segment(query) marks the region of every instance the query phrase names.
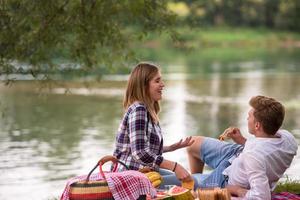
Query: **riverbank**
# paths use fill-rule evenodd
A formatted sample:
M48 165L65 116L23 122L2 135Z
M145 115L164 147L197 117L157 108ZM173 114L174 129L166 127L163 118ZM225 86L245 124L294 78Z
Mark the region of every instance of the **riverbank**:
M193 69L200 69L199 66L202 66L201 73L217 70L222 70L235 72L240 71L239 62L258 62L254 65L261 68L261 62L270 62L265 67L274 70L274 67L280 67L274 63L282 62L282 59L293 60L300 60L299 54L300 50L300 33L289 32L285 31L276 31L264 29L234 28L224 27L226 28L201 28L191 29L187 28L177 29L181 36L175 44L167 34L157 34L149 33L142 44L133 44L136 51L136 57L140 60L150 60L164 65L171 65L170 69L166 69L166 71L179 72L183 71L177 66L187 66ZM283 71L292 70L297 70L297 64L281 66ZM218 68L207 67L213 65ZM217 67L222 64L222 69Z
M192 49L217 47L224 48L249 48L253 47L268 48L272 47L275 48L300 48L300 33L294 32L273 30L269 29L261 28L257 28L253 29L249 28L216 27L207 28L192 28L184 27L176 30L179 33L178 37L178 41L172 44L170 38L165 34L155 34L151 33L146 37L146 41L143 46L147 48L173 47L187 49L192 48ZM175 39L177 37L174 35Z

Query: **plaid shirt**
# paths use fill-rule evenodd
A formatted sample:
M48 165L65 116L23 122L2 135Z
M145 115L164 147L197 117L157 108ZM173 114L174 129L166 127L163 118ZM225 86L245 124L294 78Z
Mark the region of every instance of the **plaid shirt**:
M134 170L138 170L146 166L147 166L153 169L158 170L159 166L163 160L162 154L163 150L163 140L159 124L154 124L148 114L147 109L144 104L136 102L130 106L124 116L119 128L118 133L116 137L116 147L113 155L117 157L119 160L124 162L130 169ZM125 169L123 166L119 165L117 170L121 171Z

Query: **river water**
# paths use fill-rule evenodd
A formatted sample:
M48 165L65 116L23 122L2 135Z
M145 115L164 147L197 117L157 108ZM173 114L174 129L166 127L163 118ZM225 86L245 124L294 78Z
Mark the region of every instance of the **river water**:
M0 127L0 199L49 199L58 198L63 190L67 179L77 175L87 174L101 156L112 154L115 135L123 113L122 106L122 101L127 75L107 76L101 82L92 84L89 88L85 88L83 84L70 82L68 91L65 95L65 89L56 87L46 94L38 91L40 85L30 81L14 83L11 87L5 86L0 87L1 116ZM299 144L300 140L300 82L299 63L297 59L291 63L286 61L282 64L290 66L289 70L273 70L261 68L254 68L250 66L257 66L257 61L240 63L241 70L237 72L223 72L217 71L204 74L196 70L171 72L167 68L163 68L162 72L166 87L163 92L162 111L160 115L161 124L166 144L170 144L184 137L192 135L200 135L216 137L228 126L238 126L246 137L251 137L247 132L247 113L249 108L248 101L251 96L260 94L274 97L280 100L286 107L286 117L283 127L293 133ZM299 151L290 168L286 171L285 175L292 179L300 180L300 156ZM166 157L177 161L188 168L187 158L184 150L179 150L178 153L166 153ZM176 68L185 69L184 65ZM278 62L279 67L283 62Z

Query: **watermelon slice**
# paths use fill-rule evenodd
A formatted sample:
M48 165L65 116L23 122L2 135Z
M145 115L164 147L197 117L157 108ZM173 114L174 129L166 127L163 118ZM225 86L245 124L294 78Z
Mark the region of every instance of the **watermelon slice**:
M173 197L174 200L193 200L195 199L191 192L189 191L191 190L178 186L173 186L173 187L169 189L168 194L172 197Z
M155 200L173 200L175 199L171 196L167 194L157 194L157 198L156 196Z
M153 199L151 199L150 195L148 199L147 197L147 200L174 200L174 198L169 195L167 190L157 190L157 194L155 198Z

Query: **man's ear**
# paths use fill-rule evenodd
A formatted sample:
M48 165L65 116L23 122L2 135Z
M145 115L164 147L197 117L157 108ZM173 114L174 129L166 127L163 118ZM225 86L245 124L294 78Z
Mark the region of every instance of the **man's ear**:
M258 130L261 128L261 123L257 121L255 123L255 129Z

